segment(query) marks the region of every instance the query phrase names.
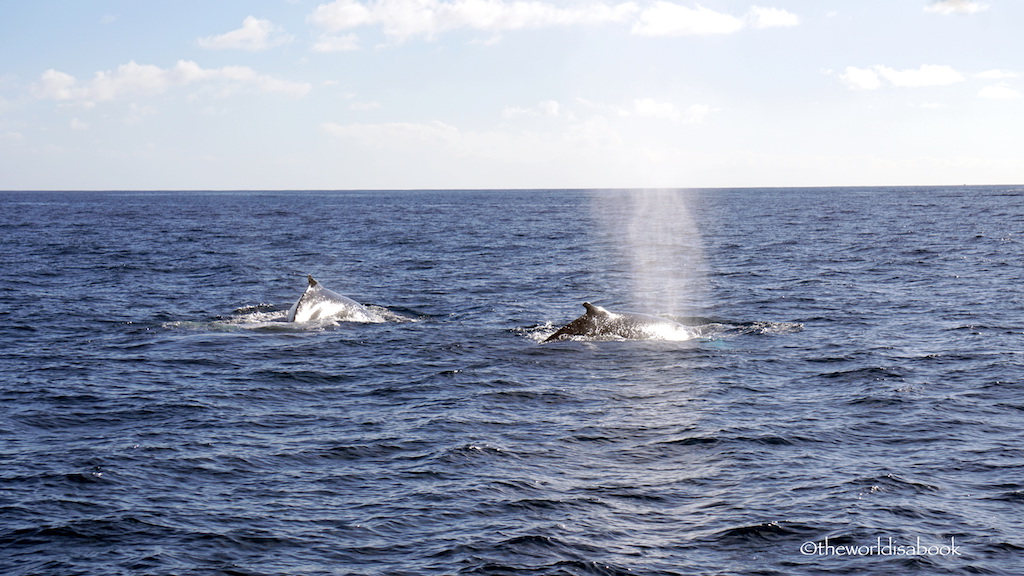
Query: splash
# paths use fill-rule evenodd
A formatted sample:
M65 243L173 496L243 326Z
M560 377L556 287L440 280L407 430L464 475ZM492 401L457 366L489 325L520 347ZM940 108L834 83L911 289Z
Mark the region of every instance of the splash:
M346 317L326 316L304 322L291 322L287 320L288 311L266 303L257 305L244 306L235 310L233 314L206 321L182 320L163 323L164 328L204 332L286 332L290 333L319 332L368 323L403 323L420 322L420 318L406 316L382 306L370 304L365 305L366 309L375 315L379 320L372 322L353 321Z

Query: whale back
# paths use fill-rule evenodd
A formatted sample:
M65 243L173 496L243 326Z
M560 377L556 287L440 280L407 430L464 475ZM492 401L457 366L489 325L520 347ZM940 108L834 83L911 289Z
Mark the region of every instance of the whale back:
M598 318L604 310L604 309L585 301L584 306L586 310L585 314L567 324L543 341L547 342L571 338L571 337L585 335L592 332L596 329L598 322Z
M566 339L574 337L596 338L607 337L635 340L687 340L694 337L693 331L677 322L656 316L642 314L613 312L584 301L585 314L569 323L543 341L547 342Z
M310 275L307 275L308 285L305 291L289 310L286 318L288 322L311 322L328 319L341 321L360 322L382 322L386 320L379 314L349 298L324 287Z

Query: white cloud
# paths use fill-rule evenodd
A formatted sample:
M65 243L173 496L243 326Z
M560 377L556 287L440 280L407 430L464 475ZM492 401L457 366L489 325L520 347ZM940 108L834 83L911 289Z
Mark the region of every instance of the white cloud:
M88 129L89 125L85 122L77 118L72 118L70 122L70 127L72 130L81 131Z
M874 90L881 87L881 82L877 73L871 69L865 69L854 67L847 67L844 73L839 76L842 81L850 88L866 90Z
M181 60L172 67L165 69L152 65L140 65L132 61L119 67L114 71L98 71L90 81L80 83L71 75L53 69L45 71L33 88L34 95L39 98L93 106L97 103L127 97L160 95L173 87L198 84L219 87L221 95L228 95L241 88L254 89L259 92L279 93L295 97L303 96L310 91L310 84L295 83L260 74L251 68L234 66L210 69L203 69L195 62Z
M538 108L544 115L551 116L555 116L559 115L560 107L557 101L551 100L543 101L538 104Z
M352 0L336 0L328 4L323 4L317 7L307 20L320 28L334 32L372 24L380 22L383 18L374 14L368 7L359 2Z
M638 98L633 101L633 105L632 112L638 116L649 117L672 120L678 120L681 115L677 107L671 103L658 102L651 98ZM629 113L629 111L623 111L624 115Z
M611 24L630 24L632 33L645 36L665 36L729 34L747 27L766 28L797 25L800 18L789 12L775 8L754 7L742 18L696 5L692 8L663 0L657 0L642 6L636 2L627 1L614 4L592 1L566 7L540 0L370 0L364 3L357 0L335 0L317 7L309 17L309 22L328 33L313 49L328 52L333 47L330 34L361 27L379 25L390 40L400 42L413 38L433 39L441 33L461 29L497 32L558 26ZM350 50L356 44L350 39L340 45Z
M984 87L978 93L978 97L989 99L1014 99L1019 98L1023 95L1018 91L1010 87L1004 83L999 83L1001 84Z
M990 6L985 3L972 0L934 0L924 8L924 12L943 15L958 14L975 14L987 10Z
M513 118L536 115L536 112L532 108L526 107L506 106L502 112L502 117L510 119Z
M554 100L540 101L535 107L521 107L507 106L502 112L502 117L506 118L510 118L534 116L543 116L554 117L559 115L561 107L557 101Z
M202 47L210 49L232 49L252 51L260 51L292 42L294 37L285 33L280 27L276 26L269 20L249 16L243 20L242 28L219 35L199 39L198 44Z
M572 145L589 149L621 149L624 145L624 139L617 129L613 126L602 116L594 116L570 125L564 133L558 136L557 140L563 144L567 143Z
M233 92L235 86L250 86L260 92L269 93L279 93L290 96L299 97L306 95L312 87L306 83L297 83L279 79L259 73L251 68L242 66L227 66L217 69L203 70L200 79L210 81L226 81L229 85L226 91L228 93Z
M742 19L730 14L717 12L698 5L692 8L670 2L659 0L641 12L638 20L631 29L634 34L646 36L674 36L731 34L748 27L759 29L798 26L799 16L781 9L753 6Z
M313 45L312 50L319 52L329 52L354 51L359 49L359 44L357 34L351 34L339 35L327 34L321 35L318 41Z
M145 117L156 113L156 109L148 106L141 106L136 103L132 103L129 108L129 112L124 119L125 123L130 124L136 124L142 121Z
M84 88L78 87L75 78L71 75L52 69L46 71L41 75L40 82L33 86L33 91L36 96L41 99L64 100L78 100L86 98L88 91Z
M365 4L355 0L337 0L317 7L308 19L312 24L331 33L371 25L380 25L388 37L399 42L413 37L434 38L437 34L458 29L474 29L494 32L561 25L586 24L623 21L636 11L635 4L628 2L616 5L593 4L579 7L565 8L539 1L457 0L446 2L439 0L373 0Z
M923 65L918 69L904 70L900 71L878 65L876 69L880 75L895 86L904 87L918 87L947 85L963 81L964 76L951 67L942 65Z
M751 26L756 29L762 29L778 27L793 27L799 25L799 16L784 10L775 8L768 8L755 6L751 8L747 15L747 19Z
M645 36L671 36L727 34L737 32L745 26L743 20L734 16L713 11L700 6L692 8L665 1L658 1L643 11L631 30L635 34Z
M668 102L659 102L651 98L634 99L632 108L620 111L621 115L632 115L681 123L696 123L701 121L710 113L711 109L708 105L692 105L681 111L675 104Z
M595 102L578 97L574 100L588 113L600 116L608 115L623 118L632 118L662 120L674 123L691 124L702 122L714 109L710 106L703 104L694 104L681 109L676 103L659 101L649 97L634 98L628 105L609 105ZM573 119L577 118L577 113L567 112L566 117Z
M917 69L897 70L884 66L877 65L870 68L847 67L844 73L840 75L840 79L848 86L855 89L872 90L880 88L883 80L896 87L918 87L941 86L960 82L965 80L964 76L953 68L943 65L923 65Z
M687 107L684 113L683 121L687 123L697 123L701 122L711 113L712 109L709 105L697 104Z
M1011 79L1020 77L1020 74L1015 72L995 69L986 71L976 74L976 78L989 79Z
M24 141L24 135L18 132L9 131L7 132L0 133L0 143L5 143L16 144L20 143Z

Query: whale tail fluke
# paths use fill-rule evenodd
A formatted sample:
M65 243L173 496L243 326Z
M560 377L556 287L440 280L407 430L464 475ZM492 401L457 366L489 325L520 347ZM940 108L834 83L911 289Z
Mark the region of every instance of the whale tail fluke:
M317 281L310 275L307 275L307 278L309 287L313 287L317 285Z

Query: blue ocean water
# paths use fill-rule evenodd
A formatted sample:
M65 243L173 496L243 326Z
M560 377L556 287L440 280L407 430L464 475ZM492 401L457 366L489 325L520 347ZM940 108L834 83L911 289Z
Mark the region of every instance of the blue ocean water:
M972 187L591 191L215 192L2 192L0 196L0 571L4 575L339 575L1024 574L1024 187ZM588 339L540 343L583 311L583 302L669 317L693 327L696 338L684 341ZM282 317L306 286L306 273L340 293L393 314L390 322L289 325Z

